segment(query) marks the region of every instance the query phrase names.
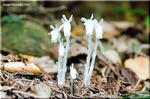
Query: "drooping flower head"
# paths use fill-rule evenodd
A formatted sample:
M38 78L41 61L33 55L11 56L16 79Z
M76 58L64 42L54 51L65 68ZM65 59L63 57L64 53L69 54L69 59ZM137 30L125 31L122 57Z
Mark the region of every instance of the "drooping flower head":
M55 25L55 27L52 25L50 25L50 28L53 30L49 33L47 34L50 35L51 35L51 41L53 42L57 42L58 37L60 29L59 31L59 29L58 25Z
M68 21L65 15L62 15L61 22L63 23L62 26L64 33L64 35L65 37L70 36L71 32L71 26L70 22L72 21L72 16L74 15L71 15Z
M73 63L70 67L70 75L71 79L76 79L76 78L78 74L75 68L74 69L74 65Z
M81 18L82 23L83 21L85 26L86 31L86 35L92 35L94 24L94 20L92 20L93 18L93 13L90 18L91 19Z
M101 25L103 21L103 20L102 18L98 24L98 22L95 18L94 22L95 28L96 37L97 39L101 39L102 37L102 35L104 31L103 26Z

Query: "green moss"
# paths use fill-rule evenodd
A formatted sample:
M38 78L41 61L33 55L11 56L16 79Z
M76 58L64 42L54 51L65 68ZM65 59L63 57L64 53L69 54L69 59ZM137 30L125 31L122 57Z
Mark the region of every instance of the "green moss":
M27 21L21 21L23 22L15 23L8 23L2 26L2 49L10 52L21 53L33 55L39 56L48 54L48 50L50 47L50 40L48 35L48 31L46 30L41 26L35 23Z
M143 92L138 94L131 94L123 96L121 97L124 99L150 99L150 92L148 91Z
M17 22L21 22L22 20L19 16L15 15L7 15L9 16L5 16L2 18L2 22L5 23L10 23Z

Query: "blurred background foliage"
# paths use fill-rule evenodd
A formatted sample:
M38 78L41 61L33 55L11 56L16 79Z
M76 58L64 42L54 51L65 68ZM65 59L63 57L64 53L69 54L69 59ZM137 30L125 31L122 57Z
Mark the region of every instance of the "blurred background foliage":
M51 46L50 45L50 39L48 35L46 34L50 31L49 26L51 24L60 24L60 19L63 13L69 17L72 13L74 18L72 24L72 26L73 30L77 32L80 28L84 28L83 24L82 26L79 18L84 17L88 18L91 14L92 13L94 13L94 17L99 20L102 18L107 21L128 21L133 22L136 24L142 24L143 27L149 27L150 20L149 19L149 2L145 1L146 2L130 1L117 1L115 2L109 1L59 1L39 1L37 0L33 1L2 1L0 9L2 16L2 51L6 51L11 52L28 54L38 56L47 55L50 53L49 50ZM23 6L6 6L6 4L23 4ZM76 34L82 34L80 32Z

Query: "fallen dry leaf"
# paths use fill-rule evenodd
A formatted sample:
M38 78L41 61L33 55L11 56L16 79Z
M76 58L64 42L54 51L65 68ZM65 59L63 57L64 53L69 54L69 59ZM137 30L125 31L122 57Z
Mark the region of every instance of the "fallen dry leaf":
M48 56L43 56L38 59L32 62L35 64L39 65L42 70L47 73L51 73L54 72L52 73L58 72L58 69L56 63Z
M19 54L18 57L26 59L30 62L34 61L38 59L39 59L39 57L27 55L23 54Z
M136 90L140 90L142 87L142 85L140 84L136 86Z
M131 27L135 26L135 24L131 22L123 21L120 21L116 22L111 22L117 29L121 30L125 30Z
M35 64L31 63L26 65L22 62L8 62L10 63L5 63L4 66L4 70L14 72L23 72L36 73L43 73L41 71Z
M50 97L51 95L51 88L50 90L49 86L45 85L47 84L41 83L36 85L35 86L35 91L36 95L40 96L40 98L46 98L46 99Z
M102 82L102 77L99 75L95 76L92 76L91 79L92 83L96 84L100 84L98 83Z
M112 38L112 37L120 35L120 32L116 29L114 25L108 22L104 21L102 24L102 25L104 28L104 33L103 34L104 38Z
M128 49L128 47L126 43L125 42L122 42L118 43L117 47L117 51L121 53L126 52Z
M114 63L122 64L121 59L118 53L114 50L109 50L101 52L104 54L105 58L106 57Z
M136 74L140 79L145 80L149 78L150 78L149 73L149 58L141 56L135 58L134 59L130 58L125 61L124 63L125 67L129 68L131 70L136 73Z
M42 73L38 66L34 65L36 64L31 63L29 64L27 64L24 69L25 71L36 74L38 73Z
M87 48L86 47L81 45L82 44L74 43L72 44L71 44L69 49L68 56L69 58L72 57L82 54L87 54L88 52Z
M23 72L25 67L25 64L22 62L8 62L10 63L5 63L4 66L4 70L14 72Z

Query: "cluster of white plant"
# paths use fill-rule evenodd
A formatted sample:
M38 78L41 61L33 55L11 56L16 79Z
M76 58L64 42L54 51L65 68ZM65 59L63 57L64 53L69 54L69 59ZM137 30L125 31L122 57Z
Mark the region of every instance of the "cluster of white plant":
M51 35L51 41L53 42L57 42L58 40L59 46L58 44L58 49L59 55L57 64L58 66L58 76L57 74L58 80L58 84L64 84L65 82L65 76L67 68L66 63L67 65L67 60L69 45L69 40L71 33L71 26L70 22L72 21L72 14L68 21L65 15L63 15L61 20L62 24L60 27L57 24L55 27L51 25L50 28L53 30L49 33L47 34ZM86 59L86 63L84 65L84 80L83 82L85 86L88 86L90 84L90 80L92 75L92 73L94 66L97 51L98 41L100 39L102 39L103 28L101 24L103 21L103 19L99 20L101 21L99 22L95 19L93 19L93 14L92 14L90 19L82 18L81 19L82 23L83 21L85 26L86 31L86 35L88 38L88 54ZM72 80L76 78L76 71L73 67L73 64L70 68L70 76ZM95 44L93 49L92 45L92 36L94 31L95 33ZM63 28L64 36L62 36L60 32ZM66 42L63 41L63 38L65 37ZM92 61L91 59L92 56Z
M83 21L85 26L86 32L86 34L88 38L88 54L86 59L86 63L84 65L84 80L83 82L85 86L88 86L90 84L90 80L92 75L92 73L94 66L96 56L98 43L98 40L102 38L103 28L101 24L103 21L103 19L99 20L101 21L99 22L95 19L93 19L93 14L92 14L90 19L82 18L81 19L82 23ZM92 36L94 31L95 33L95 44L93 50L92 47ZM92 55L92 59L90 63L90 61Z
M59 86L60 84L64 84L65 82L65 76L67 68L66 63L67 65L67 60L69 45L69 40L71 32L71 26L70 22L72 21L72 14L71 16L68 21L65 15L62 15L62 20L61 18L62 25L60 26L56 25L55 27L52 25L50 25L50 28L53 30L49 33L47 34L51 35L51 42L57 42L57 40L59 44L58 47L58 51L59 55L57 64L58 66L58 74L57 77ZM63 28L64 35L62 35L60 31L62 30ZM64 39L64 36L66 41L65 42L63 41Z

